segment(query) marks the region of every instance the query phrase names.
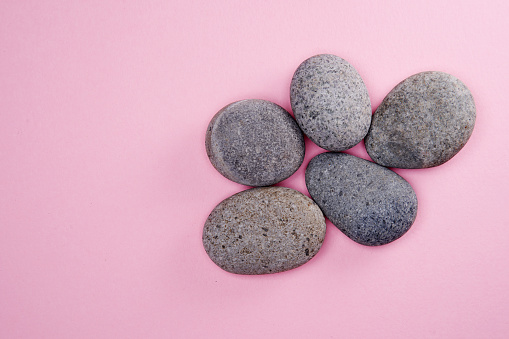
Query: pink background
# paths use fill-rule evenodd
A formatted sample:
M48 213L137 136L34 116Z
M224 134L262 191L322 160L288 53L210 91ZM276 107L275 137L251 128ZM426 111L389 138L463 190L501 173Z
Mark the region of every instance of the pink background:
M506 338L509 334L509 231L508 196L509 189L507 132L509 121L509 6L507 1L342 1L0 1L0 338ZM420 201L416 223L403 238L386 246L371 248L354 243L328 222L326 239L318 255L304 266L288 272L263 276L238 276L221 271L207 256L201 244L202 227L210 211L223 199L247 187L230 182L213 169L206 155L203 138L210 118L226 104L245 98L268 99L289 109L289 85L294 71L303 60L318 53L334 53L348 60L364 78L374 109L398 81L424 70L441 70L459 77L471 90L477 103L477 124L469 143L454 159L436 169L396 171L412 184ZM298 173L281 184L306 193L303 170L311 158L323 150L307 141L307 156ZM348 153L368 158L362 143Z

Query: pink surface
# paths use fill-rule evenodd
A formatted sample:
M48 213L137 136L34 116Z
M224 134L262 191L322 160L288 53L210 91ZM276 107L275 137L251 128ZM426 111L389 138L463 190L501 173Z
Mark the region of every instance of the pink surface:
M508 149L509 8L508 1L349 1L199 1L6 1L0 2L0 338L484 338L507 338L509 327L509 278ZM304 266L288 272L264 276L239 276L224 272L213 264L202 247L201 234L206 217L218 202L246 187L230 182L214 170L205 153L204 136L208 122L219 109L233 101L248 98L270 99L289 110L289 86L294 70L304 59L319 53L335 53L353 64L366 82L374 109L398 81L423 70L441 70L459 77L471 90L477 103L477 124L468 145L444 166L423 170L398 170L414 187L420 203L416 223L403 238L386 246L371 248L354 243L328 222L326 240L318 255ZM311 157L323 151L307 141L307 156L298 173L281 184L305 192L304 169ZM368 158L362 144L349 153Z

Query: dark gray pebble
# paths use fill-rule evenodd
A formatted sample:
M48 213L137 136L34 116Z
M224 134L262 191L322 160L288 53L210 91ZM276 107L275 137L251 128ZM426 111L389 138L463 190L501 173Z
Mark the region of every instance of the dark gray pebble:
M249 186L268 186L279 182L291 176L300 166L304 158L305 148L303 136L296 122L286 110L274 103L263 100L244 100L230 104L219 111L213 118L209 124L206 135L206 150L212 164L223 176L235 182Z
M387 244L401 237L411 226L416 218L417 208L417 197L410 184L394 172L386 168L360 158L343 153L328 153L317 154L310 162L306 170L305 178L309 193L330 221L351 239L361 244L371 246Z
M216 206L207 219L203 231L203 245L210 258L221 268L229 272L240 274L263 274L280 272L292 269L302 265L307 262L318 252L324 240L326 229L325 219L320 209L311 199L292 189L281 187L263 187L249 189L229 197Z
M294 75L291 84L290 96L292 109L296 119L303 132L318 146L331 151L339 151L348 149L354 146L362 140L368 131L372 117L371 105L367 89L362 79L353 66L343 59L337 56L328 54L322 54L307 59L299 66Z
M412 76L399 83L385 98L374 114L370 130L365 140L366 149L371 158L378 164L389 167L406 168L427 168L441 165L450 159L461 150L471 136L477 115L473 98L467 87L459 80L451 75L440 72L423 72Z

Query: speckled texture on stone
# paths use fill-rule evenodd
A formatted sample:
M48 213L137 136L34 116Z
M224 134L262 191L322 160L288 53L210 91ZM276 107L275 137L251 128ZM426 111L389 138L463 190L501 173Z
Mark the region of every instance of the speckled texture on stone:
M263 187L249 189L229 197L216 206L207 219L203 231L203 244L206 251L213 262L226 271L239 274L264 274L281 272L295 268L309 261L319 251L325 236L326 226L324 217L318 206L310 199L299 192L292 189L281 187Z
M291 83L290 96L292 109L296 119L303 132L317 145L327 150L338 151L349 149L359 143L364 137L368 131L372 117L371 105L367 89L362 79L353 66L338 56L327 54L322 54L307 59L299 66L294 75Z
M320 154L313 158L307 167L305 177L308 190L312 197L332 223L351 239L361 244L371 246L387 244L401 237L411 226L416 218L417 208L417 197L410 184L394 172L377 164L343 153L332 153L328 152Z
M383 166L401 168L427 168L441 165L450 159L461 150L471 136L477 115L473 98L467 87L459 80L451 75L440 72L423 72L412 76L399 83L385 98L374 114L370 130L365 140L366 149L372 160Z
M274 103L268 101L252 99L235 102L221 109L213 118L209 124L206 135L206 150L212 164L223 176L235 182L249 186L268 186L279 182L291 176L300 166L304 158L305 148L303 135L296 122L286 110Z

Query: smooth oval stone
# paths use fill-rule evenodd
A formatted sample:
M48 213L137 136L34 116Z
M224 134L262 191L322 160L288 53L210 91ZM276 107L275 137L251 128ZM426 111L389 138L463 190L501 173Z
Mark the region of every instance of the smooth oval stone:
M417 197L410 184L397 174L389 169L363 159L343 153L328 153L317 154L310 162L305 173L306 185L311 196L333 224L351 239L361 244L371 246L387 244L401 237L411 226L416 218L417 208Z
M383 166L401 168L427 168L441 165L450 159L461 150L471 136L474 127L476 116L476 110L473 98L467 87L459 80L451 75L440 72L423 72L412 76L399 83L385 98L374 114L370 130L365 139L366 149L373 161Z
M203 231L203 244L207 253L214 263L226 271L238 274L264 274L281 272L295 268L309 261L319 251L325 236L326 226L324 217L320 209L311 199L292 189L281 187L264 187L249 189L229 197L216 206L207 219Z
M303 135L296 122L286 110L274 103L268 101L255 99L239 101L228 105L219 111L213 118L209 124L206 135L206 148L209 159L215 168L225 177L235 182L249 186L268 186L279 182L291 176L300 166L304 158L305 148Z
M327 150L334 151L346 150L354 146L362 140L368 131L372 117L371 105L367 89L362 79L353 66L343 59L337 56L328 54L322 54L307 59L299 66L294 75L291 84L290 96L292 109L296 119L303 132L317 145Z

